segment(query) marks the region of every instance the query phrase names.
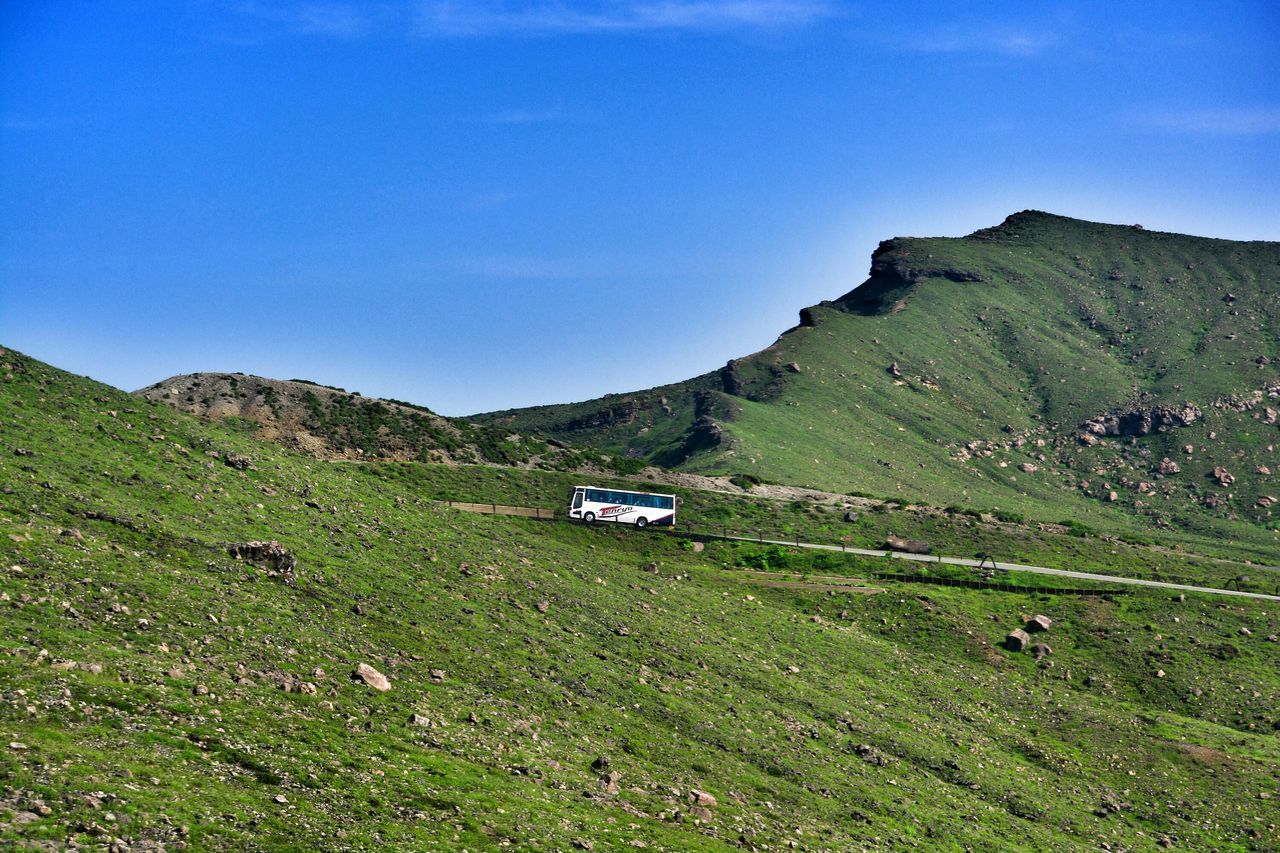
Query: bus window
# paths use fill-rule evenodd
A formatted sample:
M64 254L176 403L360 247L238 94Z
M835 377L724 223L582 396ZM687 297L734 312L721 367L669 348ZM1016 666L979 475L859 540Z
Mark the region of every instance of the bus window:
M580 509L583 503L584 495L583 490L576 490L574 495L572 507L574 509Z

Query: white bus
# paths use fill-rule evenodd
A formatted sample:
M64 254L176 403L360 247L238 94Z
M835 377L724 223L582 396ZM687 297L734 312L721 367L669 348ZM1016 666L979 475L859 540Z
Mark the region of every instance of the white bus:
M568 517L586 522L606 521L635 524L639 529L652 525L674 526L676 505L675 495L645 493L583 486L575 486Z

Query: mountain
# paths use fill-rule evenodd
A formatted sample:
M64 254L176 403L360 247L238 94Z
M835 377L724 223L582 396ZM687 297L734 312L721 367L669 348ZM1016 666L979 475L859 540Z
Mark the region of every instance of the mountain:
M257 436L321 458L410 460L449 463L487 463L552 467L569 467L603 459L596 454L584 454L543 440L522 437L509 429L478 425L438 415L426 408L402 401L378 399L300 379L280 380L238 373L205 373L174 376L137 391L136 395L206 419L227 421L253 431Z
M1109 527L1186 527L1276 545L1280 466L1280 243L1208 239L1084 221L1026 210L963 238L895 238L878 246L868 280L845 295L800 311L800 322L767 348L685 382L583 402L486 413L471 420L586 445L686 470L929 502L979 507L1048 520L1087 518Z
M204 420L0 349L0 774L0 845L24 849L614 850L1095 849L1275 849L1280 675L1274 663L1280 624L1273 602L1141 590L1104 595L960 588L874 577L886 561L637 531L461 513L430 498L562 505L572 474L532 469L319 459L259 438L233 421ZM1218 563L1098 537L881 506L849 524L836 506L681 491L683 526L745 515L812 532L832 523L863 536L923 532L1060 560L1222 577ZM1035 655L1003 647L1011 629L1048 622Z

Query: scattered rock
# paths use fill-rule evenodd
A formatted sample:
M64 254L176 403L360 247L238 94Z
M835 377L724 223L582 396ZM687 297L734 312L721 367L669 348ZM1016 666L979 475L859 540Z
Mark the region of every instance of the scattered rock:
M1021 629L1015 629L1006 636L1005 643L1006 649L1015 652L1022 652L1030 645L1030 637L1028 633Z
M1038 643L1031 646L1030 651L1036 660L1040 660L1052 654L1053 652L1052 648L1048 645L1043 643Z
M430 719L424 716L415 713L411 715L409 722L411 725L419 727L430 727Z
M433 683L442 683L446 677L446 672L441 669L433 669L430 670L430 678Z
M899 365L896 361L891 363L887 369L888 373L895 378L901 378L903 375Z
M227 453L223 459L225 465L237 470L249 470L252 466L252 458L236 453Z
M352 675L352 679L363 683L379 691L385 692L391 689L391 684L388 678L370 665L360 662Z
M1157 472L1163 475L1170 475L1180 473L1180 466L1175 462L1166 457L1158 464Z
M709 809L699 806L694 806L689 809L689 813L692 818L699 822L709 824L713 822L713 814Z
M878 766L885 766L890 763L890 759L872 745L863 744L854 748L855 754L865 762Z
M1030 632L1043 632L1049 630L1052 624L1052 620L1043 614L1039 614L1026 621L1025 629Z
M1038 471L1038 466L1028 462L1024 462L1019 465L1019 469L1025 473L1031 474Z
M1213 469L1211 476L1217 481L1219 486L1224 487L1229 486L1235 482L1235 477L1231 474L1222 466L1218 466Z
M717 799L709 793L696 789L692 789L689 793L689 801L697 805L708 807L715 807L717 804Z
M227 552L235 559L260 564L283 574L294 574L297 564L296 559L281 543L274 541L254 541L230 545Z
M601 755L592 761L591 768L592 770L598 772L604 772L610 767L610 758L606 755Z
M798 363L793 361L787 364L786 367L787 370L793 373L800 373L801 369Z

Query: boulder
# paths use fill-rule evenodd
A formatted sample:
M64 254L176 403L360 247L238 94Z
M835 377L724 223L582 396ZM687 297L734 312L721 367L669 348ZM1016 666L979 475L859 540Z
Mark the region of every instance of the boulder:
M791 362L786 365L787 370L793 373L801 373L801 368L797 362Z
M1040 660L1052 654L1052 648L1048 645L1044 643L1038 643L1031 646L1030 651L1036 660Z
M274 541L254 541L229 545L228 550L229 555L238 560L260 564L279 572L289 574L296 570L297 560L281 543Z
M1211 476L1217 481L1219 486L1224 487L1229 486L1235 482L1235 477L1231 474L1222 466L1218 466L1213 469Z
M236 470L247 470L251 468L253 463L250 457L235 453L227 453L223 459L224 464Z
M1180 466L1175 462L1166 457L1158 464L1157 472L1163 475L1170 475L1180 473Z
M1052 620L1043 614L1039 614L1026 621L1025 629L1030 632L1043 632L1048 630L1052 624Z
M1028 633L1021 629L1015 629L1006 636L1005 643L1006 649L1015 652L1023 652L1030 644L1030 637Z
M707 807L713 807L717 805L717 799L709 793L696 789L692 789L689 793L689 800L696 805Z
M928 554L932 553L932 547L929 543L919 540L906 539L890 533L886 538L884 547L888 550L918 554Z
M903 375L897 361L891 363L887 369L888 373L895 378L901 378Z
M352 675L352 679L363 683L379 691L385 692L391 689L391 684L388 678L370 665L360 662Z

